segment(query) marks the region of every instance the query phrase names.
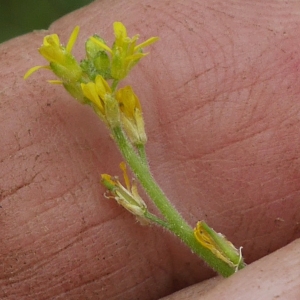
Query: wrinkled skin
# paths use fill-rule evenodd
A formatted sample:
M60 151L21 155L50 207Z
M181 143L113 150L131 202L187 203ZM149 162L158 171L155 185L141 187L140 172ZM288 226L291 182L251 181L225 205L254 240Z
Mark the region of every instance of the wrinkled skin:
M0 46L1 73L0 90L1 168L0 194L1 198L0 221L0 299L160 299L203 299L270 299L276 296L282 299L299 299L300 229L300 98L299 53L300 5L298 1L249 1L245 2L223 1L113 1L107 0L94 3L55 22L47 32L37 32L14 39ZM243 253L249 266L228 279L209 279L215 275L178 240L160 228L139 226L131 216L114 202L103 197L104 190L99 184L99 173L121 174L117 168L121 158L105 128L90 109L79 104L58 86L49 85L44 81L54 76L44 69L25 81L21 77L30 67L46 63L37 51L45 34L57 32L65 43L74 26L81 25L81 32L73 54L82 59L84 41L95 32L112 42L112 21L121 20L127 26L130 37L139 32L141 41L150 36L158 36L162 39L150 48L151 54L136 67L128 78L142 102L149 140L147 148L154 176L179 210L193 227L199 219L204 219L215 229L223 233L237 246L243 246ZM193 284L197 284L174 294L170 294Z

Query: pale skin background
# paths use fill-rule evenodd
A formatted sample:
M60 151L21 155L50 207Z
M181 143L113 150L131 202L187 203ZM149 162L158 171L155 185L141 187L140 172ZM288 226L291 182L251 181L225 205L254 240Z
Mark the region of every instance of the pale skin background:
M1 198L0 223L0 299L160 299L202 299L300 299L300 241L300 159L300 96L299 55L300 1L106 1L96 2L59 20L46 32L36 32L10 41L0 46L1 73L0 78L0 163L0 194ZM112 21L121 21L127 26L130 36L140 32L142 40L151 36L158 36L162 39L150 48L151 54L136 67L128 79L141 99L149 138L147 148L154 176L179 210L192 226L204 218L215 230L223 232L237 247L242 246L247 263L255 262L227 280L215 279L203 281L215 275L202 262L174 237L159 228L142 227L125 211L114 202L103 198L104 189L99 185L99 173L119 174L118 165L121 159L107 131L90 109L79 104L58 86L49 85L44 81L55 78L50 72L40 71L25 82L21 77L30 67L46 63L37 52L44 35L56 32L65 43L75 25L81 25L81 32L73 54L82 59L84 41L95 32L112 42ZM196 284L175 294L171 294L192 284Z

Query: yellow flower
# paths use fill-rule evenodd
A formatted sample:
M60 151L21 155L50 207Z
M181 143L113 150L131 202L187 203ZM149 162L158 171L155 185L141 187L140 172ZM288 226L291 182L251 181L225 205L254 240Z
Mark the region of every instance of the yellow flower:
M123 172L123 176L125 183L126 188L120 183L118 179L111 176L107 174L102 174L101 177L102 177L101 181L104 186L109 189L109 194L105 195L109 198L113 198L114 199L127 210L137 217L138 220L145 224L150 222L144 217L146 210L147 212L147 207L145 203L138 193L137 186L134 180L131 186L126 169L126 165L124 162L120 162L120 167Z
M111 89L105 79L100 75L99 75L95 77L95 82L90 82L86 84L82 83L81 82L81 86L84 96L89 99L101 114L104 119L105 117L105 98L106 94L112 94Z
M121 114L121 119L123 127L131 142L136 145L141 144L146 144L147 138L145 131L144 124L144 120L142 115L142 111L139 99L130 86L125 86L127 87L122 88L116 92L116 98L119 104L120 109L122 113Z
M66 47L62 46L60 42L59 38L57 34L52 34L44 37L43 44L39 49L40 54L47 60L51 63L48 65L40 66L36 66L27 71L23 78L26 79L39 69L44 68L52 70L58 77L62 79L62 82L74 82L79 80L82 75L82 71L79 64L71 53L73 47L78 35L80 27L76 26L73 31L70 37Z
M95 43L98 44L99 47L106 51L110 53L112 58L111 65L111 76L115 79L119 80L125 78L134 65L136 65L140 59L149 53L143 53L142 49L152 44L158 40L158 37L152 37L140 44L136 45L139 35L136 35L130 39L127 35L127 31L125 26L120 22L114 22L113 27L114 27L115 41L112 48L108 47L105 43L100 40L93 37L89 38Z
M86 84L81 83L81 87L84 95L91 103L95 111L101 118L104 122L112 128L116 126L120 125L120 113L117 101L113 95L110 87L105 79L101 75L97 75L94 82L90 82Z

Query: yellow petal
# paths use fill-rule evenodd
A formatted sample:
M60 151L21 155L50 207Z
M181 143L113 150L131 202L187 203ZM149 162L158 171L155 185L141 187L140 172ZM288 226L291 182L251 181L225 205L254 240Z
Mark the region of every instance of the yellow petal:
M122 39L127 37L127 31L125 26L120 22L114 22L113 25L115 35L116 39Z
M40 47L38 51L44 58L50 62L55 62L61 64L65 61L65 54L61 48L56 46L50 45L44 45Z
M97 75L95 79L95 84L97 93L103 101L103 98L104 100L106 94L111 94L111 89L108 84L106 80L100 75Z
M95 83L91 82L84 84L82 82L81 86L84 96L87 98L96 105L102 114L104 114L104 108L98 95L97 92Z
M57 34L50 34L52 35L48 35L44 37L43 42L43 46L51 46L49 45L53 46L55 45L56 46L60 46L60 42L59 38Z
M90 37L90 40L97 44L98 46L104 50L108 51L109 53L113 53L112 52L111 48L110 48L105 44L97 39L93 37Z
M135 108L136 109L137 107L140 111L141 110L141 106L138 98L131 87L132 86L127 86L117 91L116 95L116 99L118 100L120 107L121 111L130 119L134 119Z
M36 66L31 68L25 73L26 74L22 77L25 79L26 79L30 76L35 72L38 70L43 68L44 69L52 69L48 66Z
M129 180L126 168L126 166L125 162L121 162L119 166L120 166L121 170L123 171L123 175L125 183L127 189L130 190L130 180Z
M79 28L80 30L79 26L76 26L72 32L66 47L66 51L69 52L71 52L76 41L79 33Z
M49 84L57 85L61 85L64 83L60 80L47 80L47 82L51 83Z
M135 53L131 55L126 57L126 60L135 61L141 59L141 58L146 56L150 53L148 52L146 53Z
M152 37L150 38L144 42L140 44L135 47L134 51L136 51L140 49L144 48L154 43L160 39L157 37Z

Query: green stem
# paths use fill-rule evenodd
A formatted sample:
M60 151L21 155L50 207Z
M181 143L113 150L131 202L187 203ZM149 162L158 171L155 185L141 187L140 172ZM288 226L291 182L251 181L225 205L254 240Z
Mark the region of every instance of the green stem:
M144 164L148 165L148 163L147 156L145 150L145 146L143 145L136 145L136 147L138 151L138 153L140 157Z
M169 230L170 230L168 223L163 220L159 218L155 215L151 213L148 211L146 211L144 215L145 217L146 218L151 221Z
M193 230L181 216L178 212L172 205L153 178L147 165L143 163L143 161L137 153L124 134L123 130L119 127L115 127L112 132L116 142L123 156L139 181L147 193L166 220L168 224L168 229L181 239L190 249L201 257L209 265L222 276L227 277L235 272L235 268L229 265L221 259L213 254L210 250L199 243L194 236Z

